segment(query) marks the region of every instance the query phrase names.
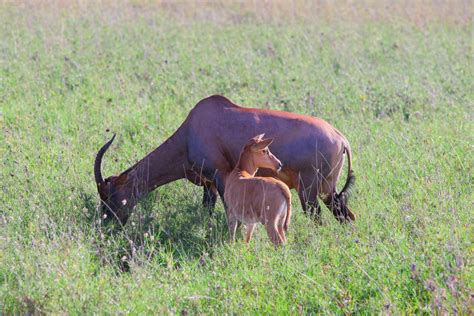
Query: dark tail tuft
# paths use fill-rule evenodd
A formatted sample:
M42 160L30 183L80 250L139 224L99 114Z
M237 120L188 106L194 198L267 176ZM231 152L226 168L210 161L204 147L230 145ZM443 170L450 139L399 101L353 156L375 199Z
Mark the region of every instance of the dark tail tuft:
M352 170L350 170L346 182L343 188L339 194L337 195L340 196L345 196L346 199L349 195L350 195L352 190L355 183L355 177L353 174Z

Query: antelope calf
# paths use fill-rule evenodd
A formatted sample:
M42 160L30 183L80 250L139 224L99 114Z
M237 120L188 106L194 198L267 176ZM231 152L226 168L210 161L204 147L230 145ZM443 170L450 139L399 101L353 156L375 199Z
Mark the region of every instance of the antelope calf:
M231 241L234 241L238 220L246 225L245 243L249 243L256 223L261 222L265 227L269 237L276 247L286 241L285 232L289 225L291 214L291 195L288 186L281 181L270 177L255 177L258 168L267 168L277 172L281 170L283 164L269 151L268 147L274 139L263 139L264 133L249 140L242 150L237 164L226 180L224 198L227 205L227 220Z

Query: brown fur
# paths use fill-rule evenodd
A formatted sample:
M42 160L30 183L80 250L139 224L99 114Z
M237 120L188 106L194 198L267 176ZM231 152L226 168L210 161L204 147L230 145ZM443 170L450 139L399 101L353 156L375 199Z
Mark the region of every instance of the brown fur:
M248 244L251 238L255 224L259 222L263 224L266 228L268 235L276 247L286 241L285 231L287 231L291 216L291 195L288 186L281 181L274 178L259 177L255 177L258 168L267 168L275 171L282 166L280 161L269 151L268 146L272 141L271 139L262 139L263 134L251 139L243 148L236 166L226 179L224 198L227 204L226 211L230 237L233 242L235 236L235 232L238 221L245 223L247 232L245 240Z
M95 178L102 201L102 210L111 218L117 218L124 225L139 198L160 186L176 180L185 178L198 185L204 186L204 203L212 210L216 200L216 190L223 199L225 190L225 178L231 173L239 158L239 154L244 144L254 135L264 133L275 140L272 146L272 150L286 166L279 173L267 168L260 168L256 176L273 177L283 182L291 189L296 189L304 212L320 217L319 196L325 203L339 221L350 221L356 217L347 206L347 194L337 194L336 187L344 160L344 153L349 159L349 172L344 192L348 190L353 181L350 148L347 139L334 127L320 118L280 111L240 107L224 97L216 95L202 100L193 108L180 128L163 143L136 164L116 177L102 178L100 169L103 155L114 139L106 143L98 152L94 167Z

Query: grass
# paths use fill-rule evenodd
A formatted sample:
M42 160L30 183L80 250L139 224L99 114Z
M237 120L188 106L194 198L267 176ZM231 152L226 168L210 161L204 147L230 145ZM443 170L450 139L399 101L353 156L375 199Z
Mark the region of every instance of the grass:
M293 314L360 313L472 313L473 273L472 264L473 242L473 120L472 11L468 2L411 4L410 8L381 1L364 4L303 2L186 4L136 2L116 4L71 3L58 1L49 3L1 3L0 85L2 173L0 215L0 311L5 314L30 313L74 314L117 313ZM294 213L287 246L275 252L261 226L250 246L227 243L225 217L220 202L213 218L200 205L202 190L182 180L162 187L143 200L124 230L112 233L100 224L97 194L92 172L95 153L114 131L119 136L104 160L105 176L120 172L148 153L174 132L198 100L218 92L243 105L279 109L323 117L344 133L352 145L357 182L350 204L360 218L352 225L340 226L325 208L322 227L303 214L294 194Z

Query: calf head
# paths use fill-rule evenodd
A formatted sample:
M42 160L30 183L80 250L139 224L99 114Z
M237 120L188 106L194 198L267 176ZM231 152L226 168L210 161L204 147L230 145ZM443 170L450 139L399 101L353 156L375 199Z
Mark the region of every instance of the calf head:
M101 173L101 162L103 156L115 138L115 134L99 151L96 157L94 168L95 179L101 200L100 210L104 219L104 223L114 219L119 221L122 225L126 223L130 214L131 209L135 206L137 200L133 198L133 181L129 174L125 173L118 176L113 176L109 177L104 180Z
M273 141L273 139L263 139L264 135L265 134L261 134L249 140L249 141L244 148L243 153L246 157L244 158L251 160L255 168L265 168L270 169L276 171L280 171L283 166L280 160L275 157L270 151L268 147Z

